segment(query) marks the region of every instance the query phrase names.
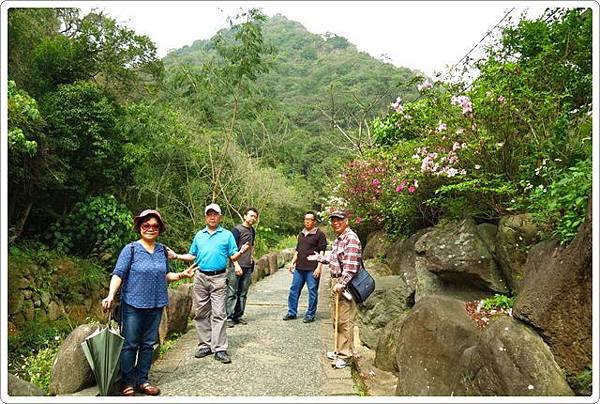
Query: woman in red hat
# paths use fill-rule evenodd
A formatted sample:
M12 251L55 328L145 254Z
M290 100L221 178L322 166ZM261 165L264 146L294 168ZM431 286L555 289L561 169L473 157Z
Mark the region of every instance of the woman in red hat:
M121 312L121 331L125 340L120 357L122 387L121 394L125 396L135 395L135 390L148 395L160 395L160 389L147 382L153 354L153 346L156 341L163 308L168 302L167 283L194 276L196 266L191 266L181 273L169 272L167 247L155 240L167 229L159 212L148 208L134 218L134 230L140 234L140 239L125 246L120 253L112 275L108 295L102 302L102 307L106 311L111 309L115 294L122 285L120 308Z

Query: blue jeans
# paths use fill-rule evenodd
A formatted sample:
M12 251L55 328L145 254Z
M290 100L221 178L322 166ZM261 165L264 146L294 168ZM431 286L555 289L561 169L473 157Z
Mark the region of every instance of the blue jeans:
M243 271L243 275L239 276L235 275L234 269L230 267L227 274L228 280L227 290L226 307L227 318L231 320L236 321L242 317L245 311L245 309L249 287L251 283L251 278L253 267L241 267Z
M120 362L122 382L123 386L136 386L148 382L148 376L153 356L154 344L157 340L158 330L163 309L161 308L149 308L147 309L137 308L122 302L122 335L125 339L121 353L121 358Z
M316 313L318 298L318 290L320 278L314 278L312 270L304 270L298 268L297 267L293 273L293 277L289 292L288 303L288 314L291 316L297 316L298 301L303 287L306 283L308 290L308 307L305 316L307 318L314 318Z

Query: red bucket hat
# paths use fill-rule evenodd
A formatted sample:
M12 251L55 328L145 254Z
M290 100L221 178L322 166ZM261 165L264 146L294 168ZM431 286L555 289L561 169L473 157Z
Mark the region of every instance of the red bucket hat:
M149 209L145 209L134 218L134 226L138 231L142 222L149 216L154 216L158 220L159 224L159 230L161 234L167 229L162 218L160 214L157 210Z

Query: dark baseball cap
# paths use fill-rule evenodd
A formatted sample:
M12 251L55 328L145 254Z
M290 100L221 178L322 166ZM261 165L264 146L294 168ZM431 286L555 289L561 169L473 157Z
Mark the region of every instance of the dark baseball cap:
M345 212L338 210L329 214L329 218L331 219L332 218L346 219L347 218L347 214Z

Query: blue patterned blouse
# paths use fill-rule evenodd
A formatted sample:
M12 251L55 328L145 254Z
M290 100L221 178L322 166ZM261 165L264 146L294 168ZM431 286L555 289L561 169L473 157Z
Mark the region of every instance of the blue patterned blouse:
M114 270L112 274L118 276L123 280L122 287L122 301L137 308L157 308L166 306L168 302L167 284L166 275L168 268L167 260L165 252L165 247L159 243L155 243L155 248L153 253L149 253L138 241L125 245L120 253ZM132 244L134 249L132 258Z

